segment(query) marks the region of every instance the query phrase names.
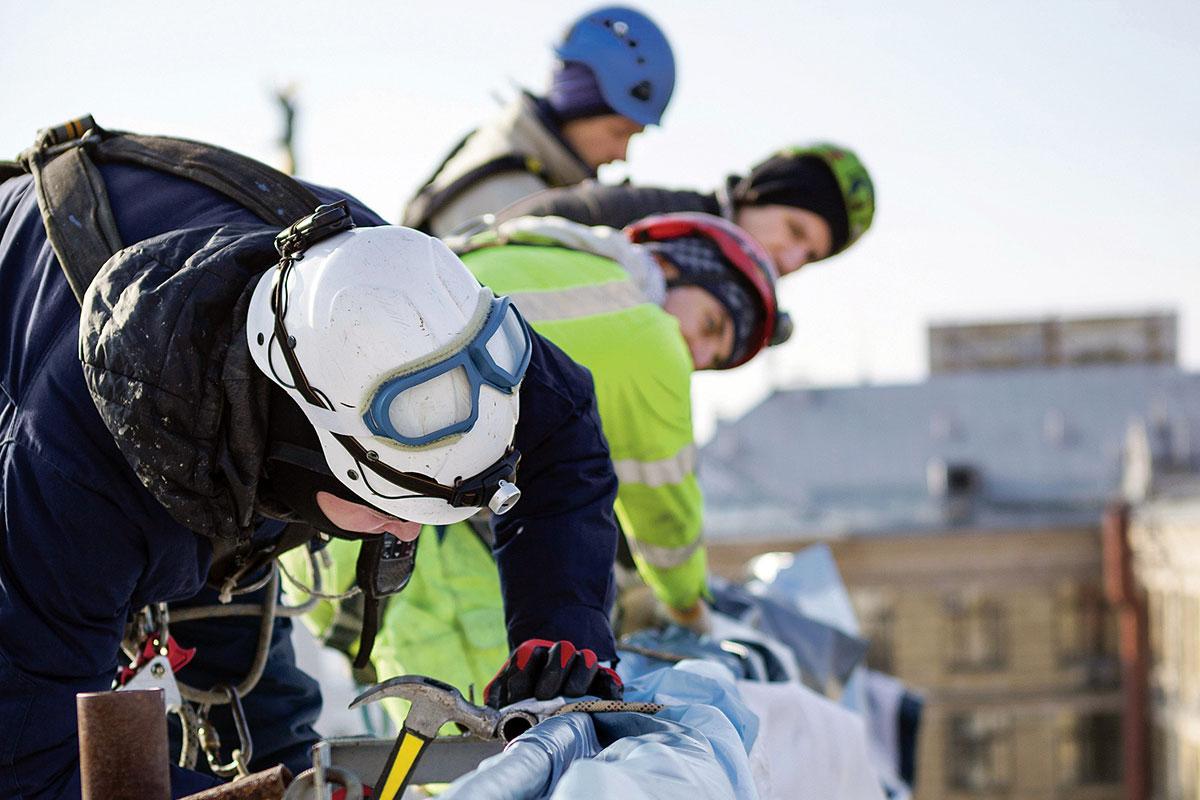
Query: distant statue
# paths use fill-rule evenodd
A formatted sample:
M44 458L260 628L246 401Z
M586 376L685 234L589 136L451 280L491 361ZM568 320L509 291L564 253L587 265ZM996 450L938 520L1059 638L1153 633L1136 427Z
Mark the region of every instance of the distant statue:
M295 96L296 92L295 84L290 84L276 91L275 96L282 112L284 125L282 133L278 143L282 149L283 159L282 170L289 175L295 174L297 169L294 146L294 141L296 110Z

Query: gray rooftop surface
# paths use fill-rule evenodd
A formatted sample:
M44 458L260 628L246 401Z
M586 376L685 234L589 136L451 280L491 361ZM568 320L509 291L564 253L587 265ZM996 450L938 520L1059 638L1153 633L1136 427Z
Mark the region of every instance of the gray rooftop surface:
M1049 368L936 375L919 384L778 391L737 421L721 423L712 441L700 451L700 476L706 499L706 531L709 538L867 534L955 529L1014 529L1095 523L1105 503L1119 493L1124 440L1131 423L1145 423L1163 447L1192 460L1200 446L1200 375L1182 372L1176 366L1139 364ZM950 502L929 489L930 464L969 464L979 475L979 488L970 498Z

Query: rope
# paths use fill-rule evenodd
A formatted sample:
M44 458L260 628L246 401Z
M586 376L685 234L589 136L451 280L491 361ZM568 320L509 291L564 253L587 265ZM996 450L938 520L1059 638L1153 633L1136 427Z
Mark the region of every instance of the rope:
M261 618L258 641L253 661L247 676L236 688L237 695L246 696L253 690L263 675L271 643L279 585L278 570L272 568L267 591L261 609ZM227 704L231 700L226 692L197 689L178 681L181 695L184 699L201 704L216 705Z
M310 587L301 582L290 574L282 562L276 562L285 579L298 590L309 595L310 599L315 598L334 601L338 601L352 597L361 592L360 587L355 586L348 590L339 594L330 594L320 591L320 571L311 552L309 561L312 566L314 577L314 586Z
M200 721L194 708L188 703L182 703L177 714L181 720L182 738L178 766L187 769L195 769L198 760L199 748L198 730L200 725Z
M591 714L597 713L630 712L649 714L655 714L663 710L665 706L661 704L648 702L632 702L605 700L587 700L565 704L549 716L557 716L563 714L576 712Z

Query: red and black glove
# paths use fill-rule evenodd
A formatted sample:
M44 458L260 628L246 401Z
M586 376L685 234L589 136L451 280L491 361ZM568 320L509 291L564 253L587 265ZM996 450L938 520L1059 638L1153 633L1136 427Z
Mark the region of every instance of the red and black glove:
M612 669L599 665L597 655L590 649L577 649L571 642L530 639L518 646L485 689L484 694L486 704L497 709L528 698L546 700L560 696L571 697L590 695L609 700L620 700L623 696L623 683Z

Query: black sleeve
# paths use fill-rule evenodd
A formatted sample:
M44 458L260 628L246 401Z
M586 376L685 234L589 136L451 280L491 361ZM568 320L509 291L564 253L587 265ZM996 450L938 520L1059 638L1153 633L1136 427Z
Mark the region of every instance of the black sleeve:
M687 190L675 190L626 184L611 186L589 181L572 187L551 189L532 195L514 203L497 214L497 222L522 216L558 216L583 224L621 228L639 219L656 214L687 211L719 214L719 205L714 195Z
M533 355L521 389L520 417L514 442L523 455L516 478L523 495L511 512L492 518L496 539L495 551L500 577L509 639L512 648L530 638L570 641L577 646L593 649L601 659L615 658L615 646L608 615L615 597L613 567L618 533L614 513L617 481L595 406L594 390L590 374L553 345L535 334Z

